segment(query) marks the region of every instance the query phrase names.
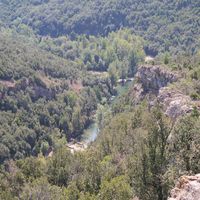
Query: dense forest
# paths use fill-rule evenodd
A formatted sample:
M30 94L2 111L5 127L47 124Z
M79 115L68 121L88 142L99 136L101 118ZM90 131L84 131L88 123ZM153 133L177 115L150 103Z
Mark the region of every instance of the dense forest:
M53 37L57 37L63 35L68 34L75 39L77 34L96 35L106 35L110 32L115 31L121 28L128 27L132 29L137 34L143 37L149 42L145 50L152 55L156 55L161 51L169 51L175 53L181 51L194 54L199 47L199 39L198 39L200 32L199 28L200 26L199 18L200 14L200 2L192 0L174 0L170 1L166 0L162 1L158 0L153 1L149 0L140 1L134 0L115 0L103 1L95 0L91 1L83 0L70 0L66 1L56 0L18 0L8 1L4 0L2 3L1 17L3 24L5 21L8 26L19 28L23 24L27 25L33 29L38 34L44 36L49 35Z
M181 175L192 175L200 173L200 61L200 2L192 0L150 0L137 1L133 0L89 0L9 0L1 0L0 5L0 199L5 200L121 200L167 200L173 187ZM97 126L94 139L87 144L82 138L85 134L94 124Z
M80 135L84 128L88 126L97 107L97 104L109 98L116 93L114 87L116 84L117 79L134 75L137 63L143 59L144 55L142 47L142 40L136 36L132 36L130 31L126 30L111 34L106 38L98 38L92 37L88 39L84 36L77 41L71 41L65 37L54 39L45 38L39 42L35 38L35 45L31 41L27 44L23 43L26 38L13 35L15 32L4 31L0 37L2 52L0 59L1 63L1 100L0 104L1 108L1 149L2 153L0 159L2 161L7 158L21 158L28 155L36 155L42 150L44 155L49 146L53 146L53 137L65 137L68 139Z

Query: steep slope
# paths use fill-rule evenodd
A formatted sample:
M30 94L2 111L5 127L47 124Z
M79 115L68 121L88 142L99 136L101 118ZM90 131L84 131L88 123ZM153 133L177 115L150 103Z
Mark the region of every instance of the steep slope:
M66 61L66 60L52 54L50 52L44 51L37 47L37 45L33 43L27 42L25 38L21 38L17 36L12 36L8 34L3 32L4 33L0 33L0 42L1 46L0 48L1 52L0 57L0 62L1 66L0 71L0 79L19 79L23 77L27 77L34 74L37 71L42 71L48 75L56 78L57 77L61 78L61 77L65 78L78 77L78 66L71 61Z
M150 109L151 108L158 104L162 107L165 114L174 120L190 112L195 108L198 110L200 109L199 92L199 79L193 77L195 73L198 77L197 72L199 67L194 68L191 72L178 71L170 69L169 67L160 65L142 65L138 67L138 70L135 76L134 84L130 87L128 93L124 95L121 100L122 105L120 105L120 101L115 105L116 111L122 109L122 110L126 109L125 107L131 104L132 106L140 105L143 100L146 100ZM126 102L125 105L122 103ZM188 76L185 74L188 73Z
M176 73L178 72L173 72L168 69L165 69L165 67L159 66L151 66L145 65L147 66L140 66L140 67L136 75L136 83L130 93L130 96L132 96L132 102L135 104L139 104L143 99L147 98L151 107L155 104L158 103L163 106L164 112L169 116L174 119L192 110L194 103L192 103L192 101L189 96L186 95L177 89L173 89L169 87L168 86L172 83L177 82L180 78L181 80L181 74ZM156 96L152 98L151 99L152 96Z
M62 137L67 139L79 135L88 124L97 105L96 95L92 88L87 84L83 86L81 75L80 66L73 62L59 57L41 49L35 44L33 44L17 36L10 36L6 34L0 34L0 121L0 163L6 159L13 158L18 159L27 156L36 155L41 151L45 154L49 147L54 145L55 138L62 135ZM104 90L107 91L106 85ZM98 86L98 81L95 86ZM96 80L94 76L94 81Z
M0 33L0 139L0 163L11 158L17 159L33 155L37 155L41 152L45 155L50 148L54 147L61 142L66 144L70 139L79 137L90 124L97 109L97 104L107 102L115 92L114 87L117 77L134 75L137 63L142 60L143 54L143 42L139 37L132 35L129 30L122 30L116 33L111 34L105 38L97 38L93 37L87 38L84 36L80 37L78 41L71 41L69 38L63 37L55 39L48 38L28 37L20 35L10 29L6 29Z

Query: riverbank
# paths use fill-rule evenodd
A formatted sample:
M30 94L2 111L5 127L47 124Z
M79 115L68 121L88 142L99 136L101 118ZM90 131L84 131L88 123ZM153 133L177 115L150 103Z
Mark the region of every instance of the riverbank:
M95 119L90 125L87 129L85 129L79 140L77 139L78 140L73 140L67 144L67 146L71 152L72 153L79 151L83 151L87 148L90 143L94 142L98 135L100 131L98 125L97 120ZM94 117L96 118L96 116Z
M97 113L96 115L95 113L93 122L90 124L88 128L84 130L83 134L78 138L73 140L67 144L68 149L73 153L79 151L83 151L88 148L89 145L96 140L97 137L100 132L100 130L98 126L97 117ZM124 94L128 89L131 84L134 80L135 79L131 78L121 84L122 83L118 83L117 87L116 85L117 94L116 96L112 96L109 102L110 105L112 105L117 97ZM99 111L95 112L98 113L98 112Z

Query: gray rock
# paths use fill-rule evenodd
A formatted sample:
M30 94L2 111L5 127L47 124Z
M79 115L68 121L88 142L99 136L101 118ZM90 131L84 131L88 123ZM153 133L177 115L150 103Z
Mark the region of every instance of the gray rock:
M150 108L157 103L162 104L165 114L175 120L176 118L192 111L195 104L195 102L191 100L191 98L180 91L176 89L170 88L169 85L170 84L177 81L181 78L181 75L164 68L160 66L149 66L147 65L139 67L138 71L136 75L136 82L129 95L133 98L131 99L133 104L137 104L145 98L147 98Z
M194 176L182 176L177 183L175 188L171 191L171 194L168 200L200 200L200 174L198 174Z
M160 88L167 86L170 83L172 83L178 80L178 75L168 70L167 70L160 66L151 66L145 65L147 66L141 66L138 70L136 77L138 79L138 83L142 85L142 89L143 88L145 93L150 92L157 94Z
M192 111L193 107L193 103L190 97L184 94L177 90L172 89L168 87L164 87L159 90L159 93L157 97L157 101L162 105L166 115L167 115L173 119L177 119L176 118Z

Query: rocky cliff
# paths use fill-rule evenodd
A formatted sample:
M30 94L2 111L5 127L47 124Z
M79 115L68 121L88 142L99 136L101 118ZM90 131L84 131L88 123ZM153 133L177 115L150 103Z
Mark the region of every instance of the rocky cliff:
M143 94L145 94L149 92L156 94L158 94L160 88L167 86L170 83L172 83L178 80L179 76L175 73L168 70L163 67L159 66L152 66L144 65L146 66L141 66L138 70L137 74L136 75L136 79L139 85L140 84L142 86L143 90Z
M184 94L180 91L169 87L164 87L159 90L159 93L156 100L162 105L165 113L167 115L173 119L177 119L176 118L192 111L194 106L195 106L195 102L192 101L190 97Z
M200 174L198 174L194 176L182 176L178 181L175 188L171 191L171 194L168 200L200 200Z
M129 96L132 96L131 100L133 104L137 104L147 97L150 106L154 105L158 103L162 105L165 113L173 119L175 119L180 116L191 111L195 105L195 102L192 101L190 97L186 95L182 92L177 89L170 87L170 84L178 81L181 79L181 75L176 72L171 71L161 66L153 66L143 65L145 66L140 66L136 75L136 82L134 86L131 90Z

